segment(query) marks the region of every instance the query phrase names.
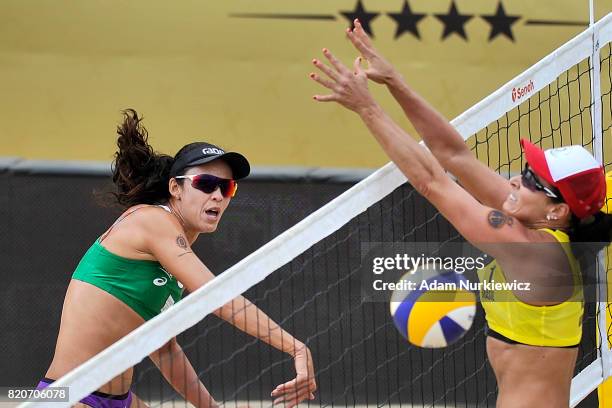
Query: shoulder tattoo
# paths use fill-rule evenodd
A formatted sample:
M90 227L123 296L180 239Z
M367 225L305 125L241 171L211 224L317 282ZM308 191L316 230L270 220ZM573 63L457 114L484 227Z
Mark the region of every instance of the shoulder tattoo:
M178 255L178 257L180 257L184 255L193 253L192 251L188 250L188 243L186 239L183 235L179 235L176 240L177 245L182 249L186 251Z
M187 249L188 248L188 244L186 238L182 235L180 235L176 238L176 242L179 247L183 249Z
M499 229L505 225L512 226L513 224L513 217L509 216L498 210L493 210L489 212L487 219L490 225L494 228Z

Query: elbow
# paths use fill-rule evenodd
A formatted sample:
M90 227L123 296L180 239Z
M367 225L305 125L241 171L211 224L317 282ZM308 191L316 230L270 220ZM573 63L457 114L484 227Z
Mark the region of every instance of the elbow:
M442 178L448 178L445 174L441 177L431 174L416 181L412 183L415 189L426 199L430 202L440 192L443 187L442 184Z
M429 199L431 195L432 189L431 182L429 181L422 181L414 183L413 182L413 186L417 191L417 192L423 196L424 198Z
M473 160L477 160L474 156L470 149L465 144L461 144L461 148L450 150L440 157L440 161L445 169L452 171L465 165L465 163Z

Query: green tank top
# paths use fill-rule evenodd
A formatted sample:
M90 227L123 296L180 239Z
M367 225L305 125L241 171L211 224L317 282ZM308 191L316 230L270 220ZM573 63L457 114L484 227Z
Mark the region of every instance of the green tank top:
M84 255L73 274L72 278L78 280L89 283L105 291L119 299L141 316L145 320L149 320L179 301L182 295L183 286L156 261L128 259L109 252L97 239Z

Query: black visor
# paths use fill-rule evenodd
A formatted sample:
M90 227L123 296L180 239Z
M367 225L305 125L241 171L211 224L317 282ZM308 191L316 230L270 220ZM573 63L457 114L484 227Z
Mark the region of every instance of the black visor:
M196 144L187 151L182 152L180 156L175 158L175 161L171 168L170 177L174 177L181 174L187 168L207 163L220 159L228 164L232 171L233 180L238 180L247 177L250 172L250 165L247 159L239 153L235 152L226 152L217 146L205 142L201 142Z

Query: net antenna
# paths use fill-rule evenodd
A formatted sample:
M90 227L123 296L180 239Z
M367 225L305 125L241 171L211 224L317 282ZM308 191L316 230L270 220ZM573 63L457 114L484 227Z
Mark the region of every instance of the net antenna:
M455 119L452 123L480 158L484 153L488 164L507 175L520 169L522 159L518 147L518 135L526 128L529 133L539 126L540 139L534 141L548 147L580 143L592 149L597 159L604 163L600 69L600 48L605 47L609 52L612 39L612 12L563 45ZM50 387L70 387L69 401L63 404L53 403L55 407L72 405L113 378L141 361L172 338L200 322L204 317L261 281L314 246L393 193L407 181L403 174L390 162L379 170L268 243L163 313L144 324L116 343L55 382ZM571 405L575 406L611 375L612 354L609 349L606 321L605 285L600 285L597 318L599 323L597 333L587 333L600 339L594 358L579 367L580 372L572 380ZM579 105L575 114L568 106L571 93L588 92L583 88L590 88L590 98L572 98ZM425 366L415 378L421 378L432 371L432 366ZM42 402L26 402L21 407L34 407L45 406ZM600 254L600 271L605 271L605 262ZM435 215L422 224L438 221ZM550 122L544 123L545 118L543 113L550 114ZM493 393L485 389L485 400ZM398 356L387 354L388 362ZM386 363L379 361L374 370ZM508 157L500 157L503 149ZM553 113L560 116L559 120L553 118ZM412 231L422 225L412 226ZM588 106L581 106L585 100ZM585 118L590 114L591 120Z
M592 34L592 52L590 58L590 64L592 68L591 83L591 95L593 108L592 121L592 126L594 138L593 151L595 158L604 166L604 150L602 116L600 39L600 31L595 27L594 6L594 0L589 0L589 28ZM603 381L612 375L612 349L610 349L607 329L609 308L612 304L608 303L607 276L607 258L608 248L604 248L597 255L597 316L598 338L599 345L598 354L601 361L601 376ZM572 401L584 393L577 387L572 387Z

